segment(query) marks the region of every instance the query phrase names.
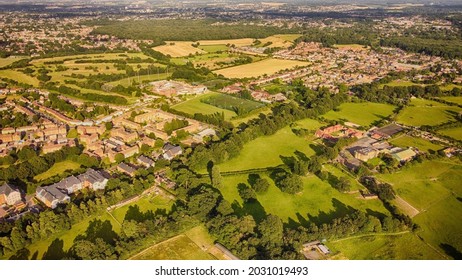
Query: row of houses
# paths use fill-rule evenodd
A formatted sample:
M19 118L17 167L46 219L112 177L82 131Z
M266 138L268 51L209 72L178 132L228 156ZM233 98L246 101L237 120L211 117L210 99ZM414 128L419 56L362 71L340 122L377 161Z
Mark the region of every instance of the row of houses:
M101 171L97 171L93 169L89 169L84 173L77 176L70 176L64 179L57 183L47 186L42 187L38 187L36 191L36 195L37 199L44 203L48 207L53 209L57 207L60 203L66 203L70 201L70 195L75 193L81 190L86 188L91 189L95 191L104 189L108 181L108 176Z

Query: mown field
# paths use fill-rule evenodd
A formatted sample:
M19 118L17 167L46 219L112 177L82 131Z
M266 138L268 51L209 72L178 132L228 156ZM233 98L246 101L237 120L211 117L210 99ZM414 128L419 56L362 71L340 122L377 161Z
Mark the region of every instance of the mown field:
M223 259L223 257L213 251L213 240L204 227L198 226L179 235L165 241L159 243L137 254L130 258L136 260L210 260Z
M406 233L398 235L374 235L335 241L328 241L326 245L329 247L333 254L338 254L333 258L338 259L367 260L425 260L444 259L444 257L422 241L414 233Z
M459 220L462 215L462 178L462 164L456 159L451 160L447 159L441 160L439 159L416 164L405 167L402 171L392 174L384 174L378 175L378 179L392 184L397 194L421 212L414 217L414 220L422 229L417 233L422 236L426 242L437 248L442 252L446 250L441 248L442 244L447 244L462 252L462 225Z
M239 156L219 165L221 171L228 171L245 170L259 168L264 168L277 166L283 163L284 158L296 157L296 153L300 154L300 153L304 154L308 157L315 154L314 148L309 146L313 144L314 135L310 136L305 139L294 134L289 126L288 126L269 136L263 136L256 139L245 144ZM298 122L300 128L305 128L311 130L315 130L323 125L317 121L309 119L306 119Z
M389 142L394 145L402 148L413 147L417 148L421 151L427 152L431 150L436 151L437 151L443 148L443 146L433 143L427 140L423 139L419 137L414 137L407 135L401 135L389 141Z
M297 224L308 225L309 221L318 224L327 223L336 218L341 217L357 209L367 212L377 216L386 216L388 212L379 200L365 200L358 198L358 193L349 194L341 193L335 189L328 183L311 174L303 179L304 186L302 192L294 195L282 192L267 175L266 173L260 173L261 177L267 179L270 183L270 187L266 193L257 195L258 202L244 203L240 197L238 191L238 184L243 183L248 185L248 174L243 174L227 176L223 176L224 188L220 189L225 199L232 203L234 208L242 215L246 214L250 214L258 221L264 218L266 214L274 214L280 217L283 221L291 226L296 226Z
M39 83L39 81L37 78L33 77L30 76L18 71L7 69L9 70L0 70L0 78L5 78L17 81L18 83L22 83L30 85L36 87L38 87Z
M158 209L163 209L167 211L171 209L172 204L171 200L165 197L159 196L147 196L138 200L111 211L112 216L121 224L124 220L126 214L130 207L137 206L141 212L154 211Z
M282 70L289 69L299 66L304 66L310 64L307 62L288 60L275 59L269 58L271 59L267 59L252 63L218 70L214 71L215 73L223 76L229 78L246 78L257 77L265 75L271 75Z
M397 116L397 122L407 125L416 126L428 125L432 126L440 124L449 121L453 121L457 115L461 110L461 108L454 106L449 106L442 103L437 102L423 99L416 98L411 100L410 105L405 107Z
M24 56L9 56L11 57L4 58L0 58L0 68L8 66L14 62L24 59L28 58Z
M223 109L235 111L239 115L248 113L254 110L261 108L265 106L265 104L251 100L240 98L226 94L220 94L209 95L200 100L205 103Z
M218 93L208 93L203 95L197 96L191 99L172 106L173 109L193 115L196 113L207 114L213 114L219 112L219 113L223 112L226 120L228 120L238 115L235 112L230 110L219 108L218 107L201 102L202 99L214 96L221 95Z
M277 48L275 47L281 48L285 48L290 47L297 38L301 36L302 35L296 34L279 34L271 36L261 39L258 40L262 43L256 46L259 47L266 45L268 46L266 47Z
M370 126L374 122L386 118L392 114L395 106L386 104L365 102L366 103L345 103L340 105L337 110L332 110L327 113L323 115L324 118L332 120L344 120L355 123L362 126Z
M64 160L66 161L59 162L54 164L51 168L44 172L35 176L34 179L38 181L40 181L53 177L53 176L62 174L67 170L74 170L79 168L80 164L76 162L69 160Z

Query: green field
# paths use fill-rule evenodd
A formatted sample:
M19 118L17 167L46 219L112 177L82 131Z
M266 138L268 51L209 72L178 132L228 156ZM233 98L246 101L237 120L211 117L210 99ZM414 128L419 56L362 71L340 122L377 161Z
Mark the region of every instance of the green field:
M454 127L456 128L451 128L439 130L438 133L448 136L454 139L462 141L462 127Z
M70 160L66 160L61 162L56 163L46 171L42 173L35 176L34 179L37 181L41 181L63 173L67 170L74 170L79 168L80 164Z
M388 142L394 145L400 147L406 148L409 147L413 147L417 148L421 151L427 152L430 150L437 151L443 148L443 147L437 144L435 144L427 140L423 139L419 137L414 137L406 135L401 135Z
M201 100L207 98L222 95L218 93L208 93L203 95L197 96L191 99L172 106L173 109L186 113L193 115L196 113L207 114L213 114L219 112L219 113L223 112L226 120L228 120L238 115L233 111L229 110L220 108L201 102Z
M461 108L454 106L449 106L438 102L422 99L415 98L411 101L409 106L405 107L397 116L397 122L407 125L416 126L428 125L432 126L451 121L455 120L455 116L461 111Z
M4 58L0 58L0 68L6 67L14 62L24 59L26 59L29 57L21 56L9 56L11 57Z
M241 113L246 114L256 109L261 108L265 106L265 104L258 102L237 97L225 94L218 93L220 94L209 95L201 99L204 103L215 106L220 108L234 111L237 110Z
M199 226L184 233L157 244L135 255L130 259L139 260L215 260L218 258L207 252L207 249L213 246L213 239L208 234L204 227Z
M328 241L326 244L332 252L334 254L338 254L333 258L340 259L365 260L423 260L444 259L444 257L422 241L413 233L404 233L406 234L394 235L376 235L353 238L336 241Z
M274 134L273 135L260 137L245 144L239 156L224 163L220 164L220 170L225 171L246 170L250 169L272 167L277 166L283 163L281 157L295 157L295 152L297 151L309 156L310 156L316 153L310 146L313 142L314 136L305 139L296 135L292 132L291 128L287 126ZM315 130L323 125L317 121L309 119L307 119L297 122L304 129Z
M243 204L238 192L238 183L244 183L248 185L248 174L239 174L241 175L223 176L224 187L220 190L226 200L233 204L238 208L237 212L241 214L251 214L258 221L265 217L265 214L274 214L278 216L286 223L293 224L293 221L306 225L308 221L318 223L329 223L332 219L344 216L355 209L359 209L382 216L388 215L388 212L379 200L365 200L358 198L359 193L349 194L341 193L335 189L328 183L321 180L312 174L307 177L303 177L304 187L302 193L294 195L282 192L266 174L260 174L262 178L267 178L271 185L266 193L257 195L258 202L254 203L247 203Z
M170 199L160 196L150 197L152 196L146 196L134 202L128 204L116 209L112 210L111 213L116 220L120 223L123 222L128 209L132 206L138 206L141 212L154 211L158 209L164 209L168 211L171 209L172 203Z
M230 48L225 45L227 44L223 44L221 45L200 45L198 48L209 53L213 53L221 51L226 51Z
M350 174L345 171L342 170L331 164L324 164L323 166L323 170L328 172L332 175L338 178L343 177L347 177L349 180L351 184L350 188L352 192L358 190L364 190L365 188Z
M21 72L13 70L0 70L0 79L3 78L11 79L16 81L19 83L29 84L30 85L36 87L39 85L39 81L34 77L29 76Z
M422 229L419 233L423 237L425 241L438 248L442 244L449 244L454 247L460 252L462 251L462 223L459 222L462 215L462 205L461 201L462 193L462 164L455 159L453 160L446 159L442 160L425 161L421 163L406 167L400 172L392 174L383 174L378 176L379 179L392 184L398 195L420 211L413 219Z
M449 97L442 97L438 98L440 99L451 102L456 103L460 105L462 105L462 96L451 96Z
M107 83L107 84L115 86L120 85L127 87L133 85L133 83L144 83L148 82L153 81L168 79L171 75L172 74L163 73L158 74L144 75L143 75L132 77L123 78L123 79Z
M392 114L395 107L391 105L378 103L345 103L340 105L337 110L332 110L322 116L327 119L334 120L344 120L355 123L362 126L369 126L374 122L386 118Z

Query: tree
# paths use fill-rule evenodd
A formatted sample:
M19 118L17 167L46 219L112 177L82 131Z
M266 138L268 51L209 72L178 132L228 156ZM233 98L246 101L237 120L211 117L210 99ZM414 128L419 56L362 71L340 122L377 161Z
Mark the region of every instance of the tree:
M269 188L270 184L268 180L263 178L258 178L252 186L256 193L263 193L267 192L268 188Z
M223 186L223 181L218 166L214 164L211 169L210 175L212 184L215 188L221 189Z
M106 130L111 130L113 127L113 123L111 122L106 122L105 125Z
M251 188L245 184L241 183L238 185L238 189L240 197L242 198L244 202L251 202L257 200L257 197L255 191Z
M288 174L286 177L278 182L278 186L280 187L281 191L288 193L293 194L300 192L303 190L303 184L302 180L299 175L293 174Z
M282 244L283 236L283 222L278 216L270 214L258 225L258 230L260 234L260 239L261 243L267 246L269 245L272 246Z
M125 158L125 156L123 154L119 153L118 152L115 156L115 161L118 163L122 162Z
M335 188L341 192L346 192L350 191L351 184L350 180L346 177L340 177L337 182Z

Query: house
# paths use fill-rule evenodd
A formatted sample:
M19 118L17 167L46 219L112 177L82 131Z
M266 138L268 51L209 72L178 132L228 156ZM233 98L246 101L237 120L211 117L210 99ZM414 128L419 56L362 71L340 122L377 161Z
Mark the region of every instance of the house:
M81 135L80 138L81 142L87 145L87 146L98 141L99 139L97 134L84 134L86 135Z
M139 152L139 147L135 145L136 146L128 147L127 147L120 151L120 153L124 155L125 158L131 157Z
M94 171L96 170L90 168L89 170L88 170L84 173L78 176L77 177L81 183L82 184L82 188L90 188L94 190L94 191L99 190L104 190L107 184L108 180L103 174L101 171Z
M78 191L82 189L82 184L80 180L74 176L70 176L64 179L59 182L52 185L50 186L53 186L61 190L67 194L71 194Z
M155 162L151 159L143 155L142 155L137 158L137 162L144 166L148 168L154 166L155 164Z
M118 171L126 174L132 177L135 175L136 169L124 163L119 163L121 164L117 165L117 169Z
M409 149L405 149L392 153L392 156L400 162L405 162L410 160L417 155L411 148L407 148Z
M376 157L378 154L378 150L368 147L364 148L362 148L354 152L354 156L355 158L365 162L371 159Z
M11 206L21 201L22 201L21 193L20 192L18 188L10 184L6 183L0 186L0 205L6 204Z
M70 202L70 197L66 194L61 191L53 185L49 186L43 187L37 187L36 193L36 197L48 207L52 208L52 209L56 208L59 204L66 203Z
M201 142L202 142L204 137L210 136L214 136L216 135L216 131L210 128L208 128L194 135L194 140Z
M182 148L179 146L175 146L169 143L168 143L164 145L163 150L163 158L169 160L170 160L177 156L182 154Z
M127 131L123 128L116 128L118 129L113 129L111 132L111 136L113 137L117 137L124 141L126 143L134 141L138 138L138 134L135 132L131 132Z

